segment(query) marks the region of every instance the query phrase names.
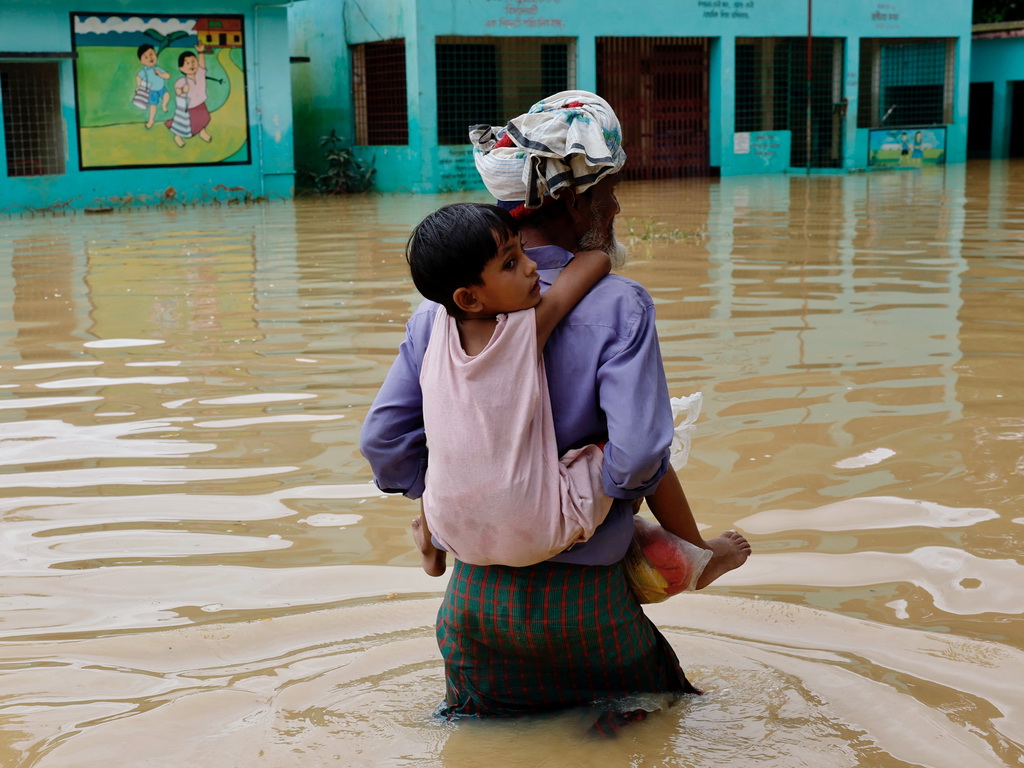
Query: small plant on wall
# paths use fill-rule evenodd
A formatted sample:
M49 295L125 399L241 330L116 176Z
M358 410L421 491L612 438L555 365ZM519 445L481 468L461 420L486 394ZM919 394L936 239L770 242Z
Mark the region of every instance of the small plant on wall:
M366 192L372 188L375 175L375 169L372 162L368 164L356 156L344 140L332 129L330 134L320 138L319 144L324 153L325 169L322 173L309 173L314 189L323 194L338 194Z

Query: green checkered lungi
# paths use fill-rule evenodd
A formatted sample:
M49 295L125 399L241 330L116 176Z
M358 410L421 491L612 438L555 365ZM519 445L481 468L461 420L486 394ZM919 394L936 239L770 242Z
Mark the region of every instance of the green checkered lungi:
M469 565L456 560L437 620L436 632L446 671L446 701L440 715L514 716L542 712L638 693L699 693L685 677L674 650L644 613L625 580L621 564L609 566L584 566L549 562L523 568Z

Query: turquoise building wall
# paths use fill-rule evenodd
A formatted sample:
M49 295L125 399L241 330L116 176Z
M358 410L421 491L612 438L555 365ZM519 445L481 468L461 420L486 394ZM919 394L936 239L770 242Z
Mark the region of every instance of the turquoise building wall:
M1024 81L1024 36L1013 38L979 39L973 40L969 79L973 83L993 83L991 158L1008 158L1010 147L1012 96L1010 83Z
M335 79L328 87L339 106L328 113L311 98L311 104L296 103L296 114L315 125L315 133L342 125L352 137L351 97L348 46L404 37L408 78L409 145L356 147L358 154L375 162L379 190L439 191L479 187L468 146L438 146L436 136L437 115L434 40L436 36L567 37L576 39L576 88L597 90L596 38L602 37L696 37L708 39L709 147L711 165L724 176L789 170L790 132L758 132L737 142L735 134L736 38L806 37L808 30L808 0L647 0L624 7L620 0L387 0L355 3L346 1L339 19L336 1L312 0L292 10L293 19L303 19L292 26L292 52L305 51L317 73L311 80ZM946 129L946 162L957 163L966 160L966 126L969 79L971 0L934 0L926 4L909 0L815 0L810 24L814 38L844 39L842 94L848 108L842 118L842 170L862 169L868 164L869 129L857 127L861 38L943 38L955 40L952 118Z
M305 174L322 170L322 152L319 147L320 138L335 130L338 135L350 140L353 136L350 59L345 41L344 6L339 0L307 0L289 9L289 20L292 96L296 116L294 133L297 182L301 185Z
M223 0L213 10L208 3L187 0L171 3L150 3L119 0L80 2L73 0L0 0L0 62L19 63L57 61L59 69L59 91L62 129L66 145L65 172L58 175L10 176L5 142L0 142L0 213L51 208L80 208L267 197L290 197L294 190L294 157L291 86L288 61L288 9L285 5L256 3L251 0ZM244 15L246 108L248 125L249 163L81 169L74 59L70 17L71 13L151 17L211 15ZM0 99L0 131L3 131L3 103ZM209 133L216 134L216 114ZM165 130L157 124L152 130Z
M372 3L345 2L339 15L337 1L311 0L293 11L293 51L304 51L318 69L310 81L322 85L338 105L327 111L318 104L322 94L309 92L309 103L296 102L296 114L309 121L311 132L326 133L332 128L353 136L348 46L401 38L406 46L410 135L408 146L355 146L356 154L375 163L379 190L432 191L479 187L468 146L438 145L434 40L437 36L574 38L575 42L575 88L597 90L596 38L684 37L708 38L710 161L715 170L723 176L794 171L790 161L793 140L790 131L761 131L737 138L734 87L736 38L807 38L808 0L650 0L632 5L627 13L619 0L376 0ZM843 3L815 0L811 20L812 37L844 39L842 90L847 112L841 116L842 148L841 171L860 170L868 165L869 128L858 127L860 48L861 38L941 38L954 40L951 114L945 128L945 163L966 161L971 44L971 0L935 0L929 4L904 0L847 0Z

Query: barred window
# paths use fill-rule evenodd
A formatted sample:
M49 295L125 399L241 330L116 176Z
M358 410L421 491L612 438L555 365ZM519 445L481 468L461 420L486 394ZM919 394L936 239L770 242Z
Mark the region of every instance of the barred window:
M408 145L408 125L405 42L402 38L353 46L353 84L356 131L356 144L373 146L380 145Z
M735 127L736 132L777 131L787 130L791 132L790 164L795 167L841 167L843 96L843 40L839 38L813 38L811 42L811 60L808 68L807 38L736 38Z
M463 145L468 143L468 127L477 124L503 125L511 116L523 113L536 101L553 93L575 87L575 53L571 39L555 38L499 38L437 37L436 42L438 129L438 143L442 145Z
M61 109L59 64L55 62L0 63L0 101L2 105L8 177L56 175L65 173L66 150Z
M735 63L735 131L740 132L786 130L789 126L790 71L790 52L793 40L774 38L738 38L736 42Z
M570 68L569 47L566 43L559 44L541 44L541 88L542 94L539 98L569 89L569 74Z
M953 68L955 41L951 39L890 39L866 38L861 40L859 90L858 126L863 128L938 125L950 123L953 103Z

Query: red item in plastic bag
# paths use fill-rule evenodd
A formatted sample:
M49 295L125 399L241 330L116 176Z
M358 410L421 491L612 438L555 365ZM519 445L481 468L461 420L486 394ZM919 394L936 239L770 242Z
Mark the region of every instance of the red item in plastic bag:
M681 592L694 589L698 579L712 555L711 551L692 544L676 536L658 524L640 516L635 516L633 540L623 561L628 582L641 603L657 603Z

